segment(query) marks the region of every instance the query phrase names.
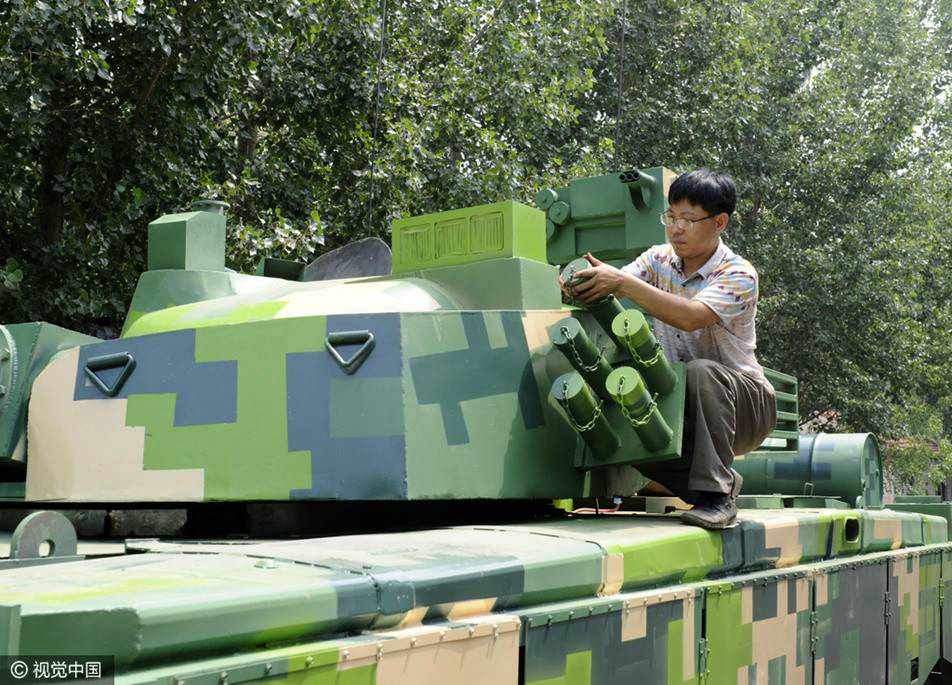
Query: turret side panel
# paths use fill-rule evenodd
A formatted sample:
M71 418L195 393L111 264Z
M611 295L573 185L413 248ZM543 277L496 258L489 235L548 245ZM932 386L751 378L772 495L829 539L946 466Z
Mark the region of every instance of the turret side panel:
M569 369L563 355L553 351L547 330L565 315L558 311L491 311L403 315L402 324L406 387L407 476L410 498L523 497L568 497L581 492L583 476L572 465L576 439L570 427L546 399L553 379Z
M565 358L552 349L547 329L564 315L562 311L490 311L366 314L282 318L193 328L84 345L65 362L46 371L33 399L27 495L31 500L93 502L325 499L353 500L576 497L582 494L584 474L573 466L576 436L547 400L551 380L569 368ZM346 366L360 345L336 344L339 361L326 345L329 334L373 335L373 346L358 368ZM136 362L122 382L124 362L96 370L94 360L107 356ZM102 386L92 384L91 370Z
M404 456L399 314L298 318L198 329L112 341L83 348L44 373L33 399L27 497L40 500L119 501L271 500L295 498L397 499L406 497ZM358 329L375 331L377 344L356 375L346 375L324 348L327 332ZM138 361L135 369L113 398L90 384L84 369L91 357L126 352ZM113 381L118 368L99 372L107 384ZM345 358L357 349L344 348Z

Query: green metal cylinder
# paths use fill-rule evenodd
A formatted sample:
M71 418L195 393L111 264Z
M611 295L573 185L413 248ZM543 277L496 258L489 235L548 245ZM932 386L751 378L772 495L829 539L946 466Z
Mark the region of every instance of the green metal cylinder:
M596 457L607 458L619 447L619 438L610 425L597 399L591 389L577 372L569 372L558 377L552 385L550 396L564 411L571 425L579 434Z
M566 202L559 200L553 203L549 208L547 212L548 218L557 224L565 224L571 216L571 210L570 205Z
M554 346L558 348L593 390L604 399L611 399L606 390L605 384L612 368L600 351L588 336L578 320L571 317L567 317L556 324L550 331L550 338Z
M880 451L875 436L869 433L851 434L799 434L799 451L795 453L765 450L752 453L734 460L733 467L744 476L743 494L760 495L774 494L793 495L813 495L838 498L853 506L878 507L883 503L883 481Z
M621 347L621 342L613 335L611 325L614 318L625 311L625 307L620 302L614 295L608 295L607 297L594 303L588 305L588 309L599 324L612 339L615 343Z
M559 200L559 196L556 190L550 188L541 190L536 194L535 199L536 206L543 211L548 210L555 202Z
M657 451L665 447L671 440L673 433L660 412L639 372L632 367L621 367L612 371L606 382L607 391L621 408L646 448L651 451Z
M612 323L616 316L626 311L624 307L614 295L609 295L596 302L587 304L579 302L576 303L588 309L604 331L608 334L620 348L621 344L612 331ZM586 258L577 258L568 263L563 269L561 274L563 281L571 290L585 279L579 279L575 273L592 267Z
M613 319L611 326L612 336L628 349L637 368L651 391L660 395L666 395L673 390L677 382L676 373L663 352L642 312L632 309L625 309Z
M564 282L571 288L581 283L584 279L577 278L575 274L580 271L591 268L591 264L583 256L572 260L562 270L561 275Z
M874 435L869 433L845 434L831 434L821 433L813 435L801 434L799 442L801 458L808 458L811 465L811 478L814 494L842 498L851 505L873 507L883 505L883 483L881 457L877 441Z

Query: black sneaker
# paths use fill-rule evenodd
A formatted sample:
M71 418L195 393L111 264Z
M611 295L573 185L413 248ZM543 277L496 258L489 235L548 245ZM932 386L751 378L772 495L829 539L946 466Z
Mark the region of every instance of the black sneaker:
M683 512L680 517L683 524L693 525L708 529L723 529L731 526L735 523L737 515L737 508L734 499L729 495L718 493L701 493L693 509Z

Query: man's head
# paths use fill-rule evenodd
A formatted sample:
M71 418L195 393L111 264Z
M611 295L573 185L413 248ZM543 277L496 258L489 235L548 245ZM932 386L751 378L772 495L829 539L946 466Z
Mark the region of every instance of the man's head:
M733 181L728 174L707 169L701 169L678 176L669 188L668 197L669 206L665 218L667 237L677 255L683 259L699 258L708 254L716 247L720 234L726 227L736 205L736 189Z

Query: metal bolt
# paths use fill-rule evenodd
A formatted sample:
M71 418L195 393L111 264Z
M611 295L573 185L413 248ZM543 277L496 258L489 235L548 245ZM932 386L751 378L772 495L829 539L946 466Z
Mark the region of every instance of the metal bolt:
M4 349L5 350L0 350L0 362L2 362L7 361L10 357L10 353L8 350Z
M226 683L228 678L228 674L227 671L220 672L219 679L221 683Z
M305 665L309 667L313 665L314 661L314 657L312 656L308 656L305 661Z
M344 650L342 653L342 659L345 660L349 658L349 650Z
M269 663L266 663L264 669L266 674L270 674L273 670L273 664Z
M2 385L0 385L0 397L4 396L6 393L6 387Z
M411 638L410 643L411 648L416 646L417 640L417 638L413 637L415 638Z
M476 627L471 625L468 629L470 637L474 635L476 631Z

